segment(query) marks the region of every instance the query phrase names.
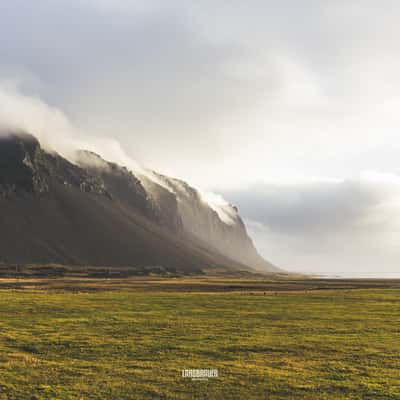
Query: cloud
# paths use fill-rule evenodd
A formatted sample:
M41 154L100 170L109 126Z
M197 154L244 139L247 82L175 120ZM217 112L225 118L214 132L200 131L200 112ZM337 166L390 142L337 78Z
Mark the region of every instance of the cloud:
M105 1L60 1L56 3L40 0L35 3L18 7L18 3L6 3L0 15L0 33L10 38L1 44L3 73L17 70L35 77L34 81L22 82L21 91L30 95L38 94L45 102L56 105L67 113L73 122L93 136L111 135L129 149L132 157L161 168L164 172L177 164L187 163L202 150L202 156L215 163L224 146L217 133L217 123L227 115L249 109L261 99L261 88L255 81L235 75L230 68L244 58L246 50L233 43L216 43L208 40L174 7L159 6L156 1L151 7L143 9L138 2L128 2L124 5L114 6ZM20 28L15 30L15 20Z
M44 146L51 149L58 148L63 148L67 154L70 146L67 144L73 137L75 129L62 111L45 103L38 98L22 95L18 89L18 82L12 81L4 81L0 83L0 128L3 133L7 133L10 131L21 131L30 132L36 134Z
M63 111L73 123L92 137L112 136L118 140L130 156L167 173L193 181L209 188L247 183L300 170L305 174L314 174L317 169L329 176L348 176L379 162L381 168L389 170L395 168L400 99L397 72L400 66L396 38L400 32L397 22L400 6L388 0L378 9L373 1L330 2L307 1L302 3L286 0L280 3L256 0L245 2L216 2L149 1L67 0L26 2L2 2L0 16L1 54L0 77L18 77L22 93L37 97ZM389 156L382 157L382 147L393 149Z
M374 210L378 209L390 199L395 198L400 200L400 177L395 181L371 181L371 177L367 175L359 179L352 179L341 181L323 181L307 183L279 184L263 184L253 187L243 192L226 192L226 194L240 204L243 211L247 217L266 224L275 231L280 231L290 234L329 234L353 227L361 226L365 219L369 217Z
M72 161L75 159L75 153L77 149L85 149L93 151L99 154L106 159L112 161L117 162L128 167L133 170L142 172L143 168L140 164L126 155L119 142L112 138L106 137L91 137L84 131L73 125L64 112L59 109L44 102L39 98L22 94L17 81L0 81L0 134L7 134L11 132L17 131L27 132L35 135L40 141L42 146L50 151L56 151Z
M249 230L263 254L276 264L292 270L329 274L338 274L358 276L399 274L398 263L400 252L397 239L400 234L400 176L373 172L366 172L357 178L345 180L329 180L293 182L254 185L245 190L224 193L225 197L239 205Z

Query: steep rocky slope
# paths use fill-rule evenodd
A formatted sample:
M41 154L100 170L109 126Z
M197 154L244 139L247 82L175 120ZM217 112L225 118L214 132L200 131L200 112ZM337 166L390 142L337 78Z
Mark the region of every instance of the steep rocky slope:
M103 160L96 154L84 151L79 152L73 164L58 154L44 151L35 137L24 134L13 134L0 138L0 263L40 264L54 263L74 265L131 266L159 266L171 271L196 272L212 268L244 269L251 268L273 271L273 267L263 260L256 251L235 208L227 209L231 220L224 221L216 210L209 206L198 191L181 181L162 176L152 172L140 175L134 174L124 167Z

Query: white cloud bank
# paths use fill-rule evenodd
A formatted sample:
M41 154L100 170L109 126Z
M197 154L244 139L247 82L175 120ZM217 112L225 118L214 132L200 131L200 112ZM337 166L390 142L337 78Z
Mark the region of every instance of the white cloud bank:
M292 271L331 275L374 277L383 276L400 277L400 176L367 171L357 178L346 180L323 180L306 182L276 183L255 185L245 190L225 193L241 205L241 212L244 216L249 230L262 254L277 265Z
M0 81L0 134L6 134L12 132L25 132L33 134L40 140L42 146L48 150L52 151L56 151L69 159L73 161L76 149L83 149L93 151L99 154L105 159L119 163L126 166L135 171L141 171L142 167L135 161L128 157L117 140L107 137L92 136L83 130L73 125L69 119L62 110L46 103L37 97L22 94L18 86L18 83L14 81Z

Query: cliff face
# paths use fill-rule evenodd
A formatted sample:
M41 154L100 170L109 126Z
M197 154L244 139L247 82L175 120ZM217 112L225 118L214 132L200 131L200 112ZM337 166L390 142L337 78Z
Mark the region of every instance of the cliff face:
M160 265L185 271L198 272L205 268L220 267L238 269L254 268L272 272L275 268L262 259L257 252L236 209L228 204L218 208L209 204L199 192L184 182L157 174L151 171L143 174L133 173L126 168L106 161L94 153L83 151L78 152L74 164L57 154L44 151L34 136L19 134L0 138L0 222L3 228L0 243L0 262L33 263L55 263L81 265Z
M219 204L212 203L201 193L183 181L168 177L152 172L149 178L145 176L141 178L144 186L148 190L148 195L160 208L165 213L164 207L166 203L162 201L162 194L168 193L175 198L176 206L174 210L182 228L183 234L189 234L195 237L208 246L246 265L262 271L279 271L276 267L269 263L260 256L248 234L237 208L225 202Z
M181 237L188 235L197 239L205 246L239 262L261 271L280 271L276 267L269 263L260 256L247 232L237 208L225 202L221 204L211 204L200 192L183 181L162 175L150 170L145 173L140 173L136 176L125 168L104 161L98 155L88 152L82 151L77 154L77 163L82 167L101 177L105 180L107 188L115 188L115 180L117 175L124 193L119 192L119 199L124 198L127 205L138 190L145 199L147 215L160 225L169 229ZM126 193L126 187L132 187L134 192ZM135 185L128 184L134 180ZM116 190L110 190L113 194Z

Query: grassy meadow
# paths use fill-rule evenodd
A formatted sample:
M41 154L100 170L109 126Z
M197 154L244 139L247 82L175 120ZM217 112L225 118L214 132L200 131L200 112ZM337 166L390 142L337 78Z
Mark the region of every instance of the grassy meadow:
M400 399L400 288L346 288L306 290L300 284L298 290L252 290L248 290L237 282L224 285L218 280L219 290L190 290L195 286L175 281L176 285L161 281L138 288L132 279L132 286L114 287L109 281L106 288L94 282L80 286L40 284L34 282L8 281L0 289L0 399L197 399L220 400L307 399ZM220 376L204 382L181 378L182 369L217 368Z

